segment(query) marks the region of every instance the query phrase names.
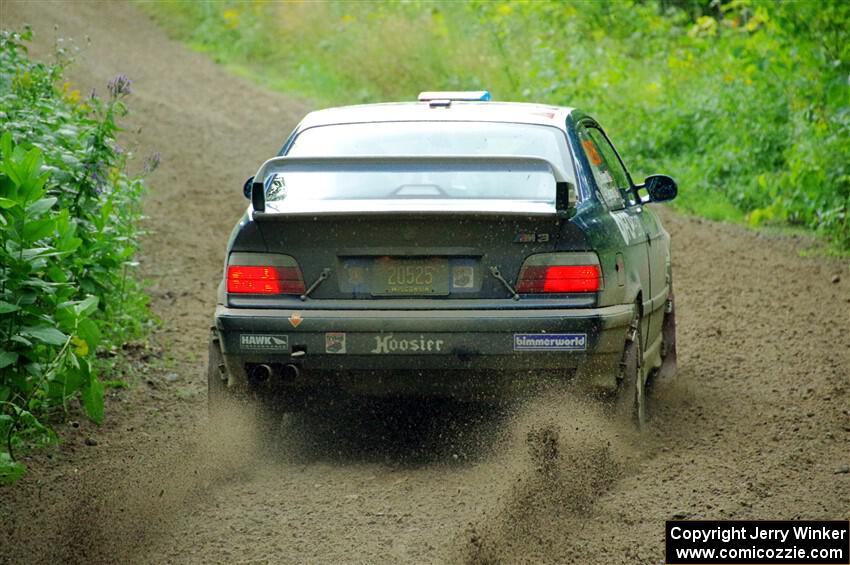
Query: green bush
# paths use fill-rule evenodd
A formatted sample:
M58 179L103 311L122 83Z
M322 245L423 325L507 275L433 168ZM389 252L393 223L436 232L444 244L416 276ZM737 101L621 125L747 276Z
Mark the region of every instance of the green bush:
M533 2L450 2L350 3L181 2L171 1L143 4L168 30L238 71L273 87L330 105L389 100L413 100L419 90L490 89L498 99L541 102L579 107L592 113L608 128L637 179L654 172L668 172L680 180L680 195L676 207L716 219L746 220L753 225L774 222L805 226L847 249L850 243L850 4L840 0L812 2L776 2L769 0L540 0Z
M84 99L66 83L58 87L66 62L47 65L29 60L24 43L32 35L27 29L23 34L0 31L0 222L0 442L0 483L17 479L25 469L14 457L16 449L53 442L57 438L46 423L56 413L64 414L78 397L87 416L99 424L103 418L103 385L95 373L100 364L96 352L142 335L149 324L147 300L133 272L133 258L138 246L139 200L143 190L141 177L126 174L127 154L116 144L117 117L125 113L123 100L129 93L129 80L121 75L108 84L108 100L92 95Z

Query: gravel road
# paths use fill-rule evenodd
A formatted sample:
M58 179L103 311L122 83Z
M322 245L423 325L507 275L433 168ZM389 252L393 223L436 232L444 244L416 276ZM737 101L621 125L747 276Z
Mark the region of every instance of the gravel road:
M754 231L664 212L664 223L673 236L679 331L680 375L655 387L650 430L639 435L615 425L594 404L556 394L514 406L490 410L436 402L347 404L287 419L272 436L258 433L249 415L235 413L217 426L206 420L204 371L207 337L227 234L245 206L240 186L261 160L274 153L309 103L260 89L173 41L130 3L11 2L0 2L0 25L5 28L31 23L38 37L33 53L48 58L57 37L81 49L69 74L75 88L103 90L110 78L122 72L134 79L125 141L139 157L158 150L164 163L151 178L142 265L162 327L133 353L142 365L136 386L111 393L103 426L60 424L65 441L57 450L32 457L28 476L15 487L0 490L0 563L444 563L575 563L594 565L662 563L665 519L850 519L850 280L846 262L800 253L813 244L805 239Z

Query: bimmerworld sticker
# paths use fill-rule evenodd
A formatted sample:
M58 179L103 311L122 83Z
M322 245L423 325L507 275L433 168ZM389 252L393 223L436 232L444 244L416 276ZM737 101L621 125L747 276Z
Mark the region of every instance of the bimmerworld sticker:
M513 349L516 351L533 351L537 350L550 351L575 351L586 350L587 346L587 334L556 334L542 333L540 334L514 334L514 342Z
M276 334L240 334L240 348L244 350L284 351L289 351L288 335Z

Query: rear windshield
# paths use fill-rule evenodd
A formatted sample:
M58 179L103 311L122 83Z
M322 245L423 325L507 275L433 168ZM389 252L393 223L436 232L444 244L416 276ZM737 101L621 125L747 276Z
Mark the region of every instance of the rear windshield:
M279 169L273 168L265 180L267 201L296 203L311 200L384 200L391 199L424 200L484 199L488 200L519 199L532 202L553 203L555 198L555 179L546 164L537 162L504 164L486 161L472 164L459 163L365 163L361 164L288 166Z
M271 201L405 199L450 200L457 199L518 200L555 203L555 183L550 171L540 165L501 167L484 166L420 165L413 166L372 166L320 171L308 170L281 172L266 179L267 199ZM565 167L568 153L563 132L551 126L506 123L450 122L386 122L321 126L304 130L296 138L286 155L296 157L342 157L372 155L405 156L440 155L452 156L465 155L530 156L543 158L561 167L571 177L571 167Z
M303 131L296 137L287 154L293 156L420 155L477 155L481 154L538 156L566 168L568 156L564 133L555 127L531 124L444 121L446 122L384 122L328 125L310 128Z

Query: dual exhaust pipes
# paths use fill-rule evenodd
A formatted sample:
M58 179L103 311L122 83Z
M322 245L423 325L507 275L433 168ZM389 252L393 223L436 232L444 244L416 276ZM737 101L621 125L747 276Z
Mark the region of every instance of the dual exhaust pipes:
M257 384L267 382L273 377L279 377L286 381L297 379L301 374L301 370L299 366L293 363L283 364L259 364L251 366L248 372L248 376L251 381Z

